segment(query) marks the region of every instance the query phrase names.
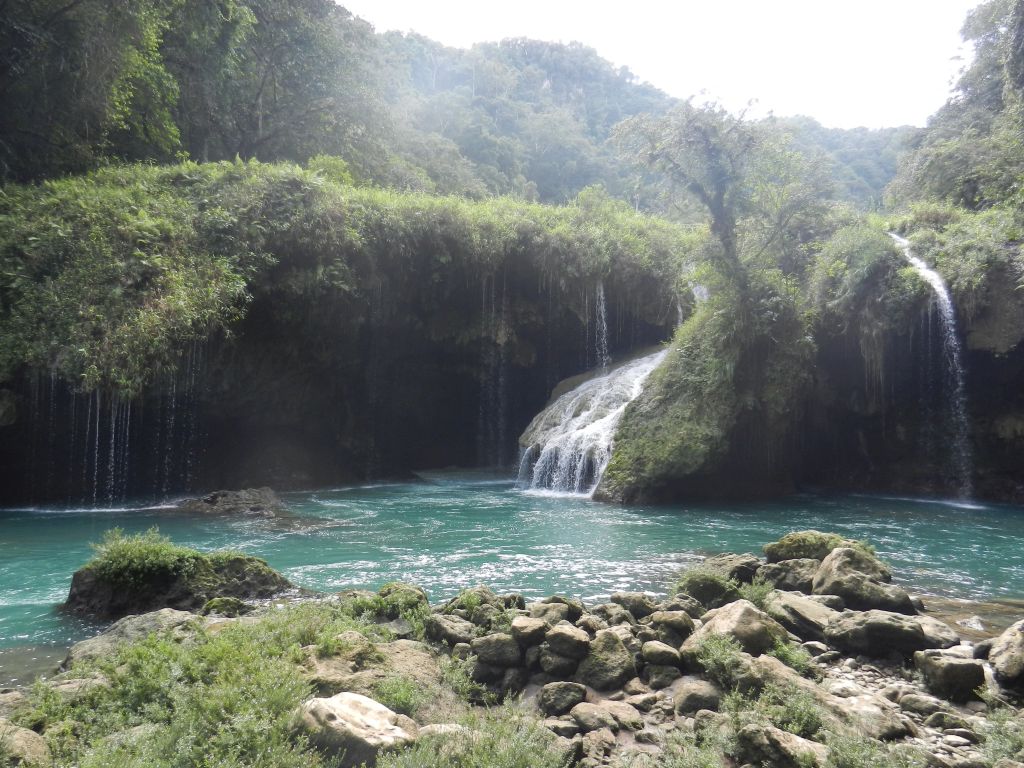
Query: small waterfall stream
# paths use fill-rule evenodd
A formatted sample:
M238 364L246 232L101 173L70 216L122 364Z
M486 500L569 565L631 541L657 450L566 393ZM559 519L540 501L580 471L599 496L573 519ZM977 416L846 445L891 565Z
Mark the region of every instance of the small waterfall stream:
M595 339L597 364L603 371L609 367L610 361L608 338L607 312L603 282L599 280L596 290L596 322Z
M613 437L626 406L642 392L644 383L650 374L665 357L665 350L626 363L604 374L588 380L560 396L536 416L519 439L524 451L520 466L519 483L522 488L588 495L596 488L611 457Z
M957 334L955 310L946 284L940 275L912 253L909 241L895 234L889 233L917 273L927 282L934 292L943 338L943 347L947 374L945 383L948 426L952 437L951 456L952 469L955 473L961 498L968 498L972 495L973 459L970 442L965 375L962 359L962 348Z

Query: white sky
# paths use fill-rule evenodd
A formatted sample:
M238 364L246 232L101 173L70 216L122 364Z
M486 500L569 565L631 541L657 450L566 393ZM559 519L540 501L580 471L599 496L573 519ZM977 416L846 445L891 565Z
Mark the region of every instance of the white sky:
M828 127L920 125L945 102L966 51L958 34L968 10L981 0L636 0L612 3L605 0L506 0L500 3L468 0L339 0L348 10L372 23L378 32L410 29L452 47L469 48L473 43L519 37L586 44L617 66L626 65L640 78L679 98L705 94L735 111L752 99L758 103L749 114L810 115Z

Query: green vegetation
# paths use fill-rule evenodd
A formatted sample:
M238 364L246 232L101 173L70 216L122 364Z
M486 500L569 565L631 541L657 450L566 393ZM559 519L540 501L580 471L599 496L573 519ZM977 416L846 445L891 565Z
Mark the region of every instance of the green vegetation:
M1010 707L996 705L991 699L986 725L983 734L983 750L986 758L994 764L1001 759L1020 761L1024 754L1024 719L1021 714Z
M728 635L717 633L713 633L706 636L700 643L697 653L697 662L704 671L707 677L725 690L730 690L734 688L737 676L741 670L743 663L742 648L738 641Z
M422 739L411 747L396 753L381 755L376 764L381 768L467 768L471 766L486 766L490 768L567 768L572 762L569 755L559 750L550 731L546 730L536 718L510 704L471 716L464 724L465 732Z
M825 740L829 749L828 758L824 768L876 768L883 765L895 768L923 768L929 764L928 756L912 748L883 744L879 742L859 735L837 731L829 734Z
M197 629L194 637L183 642L155 635L118 650L110 657L77 665L71 673L84 679L99 675L105 681L72 698L62 697L41 683L32 690L30 709L18 715L18 724L44 731L59 765L143 767L244 765L265 768L324 765L324 760L293 733L291 719L297 705L311 693L301 674L302 647L329 645L340 632L355 631L379 640L381 631L348 614L340 606L323 603L301 603L270 611L255 622L225 626L213 635ZM63 728L60 723L74 723L74 728Z
M755 696L748 696L734 691L724 699L721 710L729 715L733 730L738 731L744 726L750 724L768 724L803 738L812 739L818 738L827 724L820 704L808 693L772 685L768 685Z
M815 678L820 678L821 672L815 665L811 656L806 650L799 646L789 642L776 641L775 646L766 653L774 657L804 677Z
M92 545L96 554L85 566L99 578L117 586L134 589L149 588L153 583L166 584L177 579L195 576L209 556L197 550L176 545L167 537L160 534L157 528L152 528L144 533L126 536L120 528L112 528L105 533L101 543Z
M497 703L497 696L485 686L473 680L472 671L476 661L476 657L471 655L464 659L453 656L449 657L443 657L440 661L443 681L460 697L467 702L478 704L492 704Z
M751 583L739 585L738 590L741 598L747 600L762 610L766 610L772 594L774 590L774 586L759 575L755 575Z
M381 273L423 276L417 286L464 274L490 275L506 262L528 262L563 291L604 277L620 282L625 295L651 298L652 289L667 295L692 242L681 228L640 214L596 191L587 191L572 207L552 208L503 198L482 202L346 187L295 165L250 163L122 167L33 187L9 187L0 200L0 330L6 341L0 353L0 377L9 377L24 366L54 371L86 392L96 388L127 395L137 394L157 373L175 365L180 351L193 340L231 332L253 296L284 299L330 297L362 314ZM468 343L478 337L460 325L437 330Z
M374 684L373 688L375 700L395 711L413 717L428 698L430 694L416 681L406 677L395 675L391 675Z

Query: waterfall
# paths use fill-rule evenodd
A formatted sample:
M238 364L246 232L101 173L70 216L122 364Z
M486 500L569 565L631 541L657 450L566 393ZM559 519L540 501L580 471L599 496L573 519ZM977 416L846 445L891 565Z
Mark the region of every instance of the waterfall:
M893 238L917 273L927 282L934 292L935 302L938 307L946 369L945 383L948 430L952 438L950 459L961 497L968 498L972 495L973 458L970 444L965 373L962 362L962 348L957 334L955 310L947 287L941 276L913 254L906 239L890 233Z
M645 380L666 355L666 350L633 360L585 382L560 396L536 416L519 439L524 450L520 468L520 487L589 495L596 488L611 457L614 434L627 404L641 394Z
M595 338L596 346L596 359L598 367L602 370L606 370L610 364L607 317L605 294L602 281L598 281L596 291L596 300L595 304L596 322Z

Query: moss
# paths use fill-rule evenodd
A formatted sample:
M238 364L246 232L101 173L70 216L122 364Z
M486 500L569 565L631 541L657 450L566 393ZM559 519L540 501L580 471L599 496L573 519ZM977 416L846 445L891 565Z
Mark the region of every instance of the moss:
M209 553L176 545L154 528L142 534L126 535L119 528L108 531L100 544L94 546L96 555L75 574L65 607L73 612L110 618L169 607L196 611L214 598L268 598L289 588L291 584L261 559L242 553L229 551Z
M834 549L841 546L855 548L876 560L874 547L869 542L849 539L838 534L813 530L806 530L787 533L777 541L764 545L763 550L769 562L773 563L791 559L806 558L822 560Z
M0 324L0 377L8 377L24 366L53 371L86 392L95 388L135 395L158 373L176 366L179 353L194 340L232 332L254 296L303 297L302 306L327 297L355 299L371 296L386 279L398 284L464 286L467 275L489 276L504 264L527 264L569 301L576 302L579 288L606 277L627 304L657 315L675 301L675 284L684 255L693 248L692 236L678 226L635 213L627 204L590 191L576 205L554 208L501 197L480 202L351 186L335 160L318 158L308 170L291 164L227 163L115 167L31 187L9 186L0 199ZM483 331L460 322L438 332L475 338Z
M201 610L202 615L207 615L214 614L226 617L233 618L252 612L252 607L237 598L225 597L219 597L208 600Z
M689 595L707 608L716 608L733 601L741 597L740 586L735 580L729 578L716 569L704 566L698 566L684 571L677 580L674 586L674 592Z

